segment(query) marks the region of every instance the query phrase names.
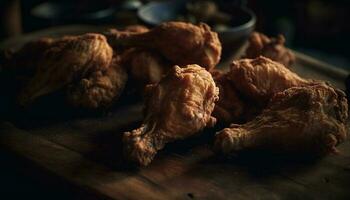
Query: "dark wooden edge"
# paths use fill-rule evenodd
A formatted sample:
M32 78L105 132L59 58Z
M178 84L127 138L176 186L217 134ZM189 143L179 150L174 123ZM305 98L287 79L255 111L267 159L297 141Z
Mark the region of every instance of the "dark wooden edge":
M294 55L295 54L298 61L298 62L304 66L306 66L312 68L317 71L322 73L326 75L340 80L344 80L349 74L349 72L344 69L341 68L327 63L319 60L312 57L296 51L293 51Z
M21 156L47 171L53 173L82 188L92 192L105 199L167 199L171 198L158 188L149 185L142 177L129 175L111 170L111 169L91 161L85 158L80 154L57 144L49 141L16 128L10 123L4 122L0 124L0 145L12 153Z

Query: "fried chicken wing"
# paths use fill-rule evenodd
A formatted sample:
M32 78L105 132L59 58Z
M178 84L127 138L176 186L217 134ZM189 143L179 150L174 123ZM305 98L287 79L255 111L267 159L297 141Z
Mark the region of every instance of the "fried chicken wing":
M209 70L214 68L220 59L221 53L221 44L216 33L211 31L210 27L203 23L198 26L182 22L165 22L147 32L139 34L127 34L121 35L119 34L107 33L108 41L114 46L119 46L117 45L132 47L141 47L153 49L157 51L174 64L184 65L191 64L197 64Z
M56 41L46 50L41 58L39 58L35 75L31 79L21 92L18 99L21 105L26 105L30 103L40 96L50 93L63 87L72 82L73 79L80 79L87 73L90 71L106 70L110 65L112 60L113 50L108 44L106 39L103 35L97 34L87 34L79 36L73 36L65 37Z
M163 148L165 144L172 141L186 138L191 136L208 126L213 126L216 120L211 115L218 97L219 92L209 72L197 65L189 65L183 68L176 66L157 84L149 87L147 96L144 121L141 127L130 132L126 132L123 138L125 156L131 160L143 165L147 165L151 162L157 151Z
M95 109L96 108L106 107L110 105L113 101L115 99L119 97L123 90L127 79L127 74L124 68L118 63L117 59L114 58L110 66L107 70L103 70L95 71L85 78L81 79L78 83L72 84L69 88L67 94L67 99L70 104L76 107Z
M267 108L257 117L253 120L243 125L232 124L230 128L225 128L216 135L214 147L217 151L227 153L247 149L266 149L275 150L280 152L322 154L332 152L336 152L336 146L345 140L347 133L346 121L348 117L348 107L346 98L344 93L324 84L301 87L294 87L278 93L272 98Z
M288 49L284 46L285 40L285 39L282 35L278 35L277 38L269 38L265 35L261 33L255 32L253 33L252 33L249 39L249 45L246 51L246 57L249 58L255 58L259 56L264 56L282 64L286 66L287 67L291 67L291 66L295 61L295 55Z

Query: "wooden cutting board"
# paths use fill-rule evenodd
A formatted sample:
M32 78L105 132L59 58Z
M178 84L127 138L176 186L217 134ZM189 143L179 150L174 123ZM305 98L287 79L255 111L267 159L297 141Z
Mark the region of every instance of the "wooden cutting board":
M202 134L186 140L170 144L158 154L152 163L147 167L140 168L127 164L123 159L121 151L122 147L121 138L123 132L138 126L142 118L142 105L138 103L128 104L124 103L105 115L74 118L67 120L52 120L48 123L34 126L29 126L33 123L38 124L39 119L3 120L0 124L0 146L16 156L27 160L40 170L73 185L77 189L103 199L350 199L350 145L348 141L338 147L342 154L315 159L298 158L291 156L274 154L265 152L248 152L225 158L214 155L211 149L211 143L216 129L207 130ZM348 72L346 72L297 52L297 64L293 70L303 77L327 80L339 88L344 88L343 82ZM2 47L19 46L24 42L40 36L48 36L54 34L79 33L90 31L91 26L86 29L79 27L65 27L36 33L2 43Z

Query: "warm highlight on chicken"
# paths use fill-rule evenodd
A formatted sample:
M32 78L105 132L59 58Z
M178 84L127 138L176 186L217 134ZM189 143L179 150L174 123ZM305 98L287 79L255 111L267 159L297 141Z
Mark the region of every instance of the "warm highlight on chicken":
M344 93L324 84L301 87L294 87L278 93L272 98L267 108L257 117L253 120L243 125L236 124L232 124L229 128L225 128L216 135L214 147L218 152L228 153L248 149L268 149L280 152L322 154L332 152L336 152L336 146L345 140L348 132L346 124L348 116L348 107L346 98Z
M158 150L162 149L166 143L176 140L183 139L192 136L208 126L213 126L216 120L211 115L218 97L219 91L215 84L210 73L203 68L197 65L189 65L182 68L175 66L159 83L148 88L147 98L145 104L145 116L144 121L141 127L130 132L126 132L123 138L124 148L125 154L127 158L142 165L147 165L152 161Z
M289 68L290 68L295 61L295 55L288 49L284 46L285 40L286 39L282 36L284 35L278 35L277 38L270 38L263 34L261 33L256 32L252 33L249 39L249 45L246 51L246 55L244 55L248 58L255 58L259 56L263 56L271 59L284 65Z
M256 101L266 101L270 99L275 93L280 92L288 88L295 86L301 86L312 85L315 81L311 80L307 80L300 77L298 75L291 71L281 64L265 57L261 56L254 59L242 59L237 61L233 61L230 67L230 71L228 77L233 83L238 91L250 98Z
M197 64L209 70L214 68L219 62L221 54L221 44L216 33L212 31L209 26L203 23L197 26L189 23L179 22L165 22L147 32L136 34L114 34L113 32L107 33L108 40L113 46L136 47L142 47L152 49L158 52L174 64L182 65L193 64Z

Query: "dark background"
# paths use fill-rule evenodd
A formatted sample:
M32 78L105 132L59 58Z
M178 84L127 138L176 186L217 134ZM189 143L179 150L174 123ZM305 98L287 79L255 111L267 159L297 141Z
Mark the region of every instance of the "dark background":
M257 30L265 33L271 36L281 33L285 35L288 46L340 67L350 70L350 53L349 49L350 43L348 38L350 35L350 1L346 0L288 0L278 1L266 0L262 1L254 0L249 0L245 3L257 14ZM135 16L136 12L134 8L125 5L122 0L75 1L77 6L68 15L78 15L86 10L86 5L91 5L89 9L102 9L114 8L113 15L101 19L93 20L45 20L36 18L32 13L32 9L39 4L47 1L39 0L0 0L0 13L1 17L0 30L0 40L41 29L59 25L82 23L85 24L113 24L118 25L138 23L140 22ZM32 174L28 176L26 172L29 167L25 161L14 160L4 152L0 150L0 178L0 194L2 199L34 198L39 199L64 199L77 198L77 194L69 190L69 186L63 186L55 182L48 182ZM148 1L142 1L143 4Z
M343 68L350 69L350 51L347 49L350 43L348 38L350 34L350 1L346 0L288 0L280 1L266 0L262 1L254 0L239 1L244 3L256 13L258 19L257 30L261 31L271 36L282 33L286 36L288 46ZM135 0L124 1L120 0L75 0L76 6L67 16L71 15L75 15L79 16L79 13L83 13L89 9L103 10L107 8L113 8L114 12L111 16L95 20L83 20L79 19L73 20L47 20L39 19L33 16L32 10L38 5L47 1L41 0L0 0L0 13L2 17L0 29L0 41L12 36L58 25L73 24L113 24L118 25L140 23L135 16L136 11L132 10L129 6L124 6L125 2L135 2ZM143 0L137 2L146 3L150 1ZM61 0L56 2L65 2Z
M293 0L276 1L268 0L262 1L249 1L249 5L256 13L258 17L258 24L257 29L271 35L282 33L286 36L288 44L291 48L301 51L325 61L332 63L337 66L343 67L349 70L350 66L349 60L350 58L349 43L350 25L350 1L344 0Z
M346 0L287 0L281 1L265 0L261 1L255 0L240 0L244 3L256 13L258 21L256 29L272 36L282 32L286 37L288 46L343 68L350 69L350 51L347 49L350 43L348 38L350 34L350 1ZM113 24L118 25L140 23L135 15L136 11L128 6L124 6L125 2L135 2L135 0L124 1L120 0L75 0L68 2L75 2L76 6L73 10L65 15L78 15L90 9L101 10L108 8L113 8L114 12L111 16L98 19L82 20L77 18L74 20L47 20L39 19L33 16L32 9L46 0L0 0L0 13L2 17L0 29L0 41L12 36L58 25L73 24ZM150 1L144 0L137 2L146 3ZM234 0L225 0L228 1L236 1ZM57 2L65 2L63 0Z

